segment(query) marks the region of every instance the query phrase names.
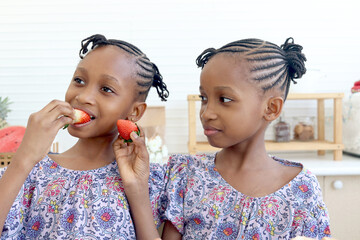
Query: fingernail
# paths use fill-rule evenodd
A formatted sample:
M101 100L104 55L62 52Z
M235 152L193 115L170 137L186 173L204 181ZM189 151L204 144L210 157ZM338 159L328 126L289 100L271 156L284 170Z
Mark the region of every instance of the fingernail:
M133 131L132 133L131 131L132 138L136 139L136 138L140 137L136 134L137 133Z

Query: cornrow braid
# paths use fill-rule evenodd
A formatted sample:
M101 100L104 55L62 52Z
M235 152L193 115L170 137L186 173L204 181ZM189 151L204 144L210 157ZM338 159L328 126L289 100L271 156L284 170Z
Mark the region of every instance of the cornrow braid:
M135 46L127 42L120 40L110 39L106 39L102 34L96 34L82 40L81 44L81 48L79 52L80 59L83 59L88 52L98 47L108 45L113 45L118 47L134 57L139 68L136 73L139 79L137 83L141 90L139 90L139 95L145 95L145 100L147 96L151 87L152 86L156 88L158 94L162 101L166 101L169 95L169 90L168 92L167 85L163 82L163 78L159 71L158 67L153 63L149 59L142 51ZM90 43L91 45L89 50Z
M302 46L295 44L293 38L288 38L280 47L272 43L257 39L245 39L229 43L218 49L209 48L204 51L197 57L196 62L197 66L203 68L206 63L215 55L220 53L241 54L249 62L251 62L252 69L250 70L253 74L253 80L259 84L264 91L271 89L277 86L284 92L285 100L288 94L290 83L291 81L296 84L295 79L301 78L306 71L305 64L306 59L304 54L302 52Z

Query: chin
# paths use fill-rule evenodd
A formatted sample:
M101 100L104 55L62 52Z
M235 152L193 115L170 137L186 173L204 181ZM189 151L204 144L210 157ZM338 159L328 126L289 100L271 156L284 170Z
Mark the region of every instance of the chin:
M85 134L81 132L79 131L78 131L75 129L70 128L70 125L67 129L68 133L73 137L78 138L84 138L88 137L86 136L87 137L83 136Z
M208 142L212 147L219 148L224 148L225 146L223 144L219 143L216 141L212 140L208 138Z

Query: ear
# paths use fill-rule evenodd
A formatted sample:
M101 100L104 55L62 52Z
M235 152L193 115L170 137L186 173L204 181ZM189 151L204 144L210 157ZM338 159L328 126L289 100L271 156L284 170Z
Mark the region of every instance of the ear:
M135 104L134 102L133 108L131 112L128 116L127 119L131 121L136 122L141 119L147 107L147 104L144 102L136 102Z
M283 107L284 101L282 97L272 97L267 100L266 108L264 114L264 118L265 120L270 122L278 118L280 115Z

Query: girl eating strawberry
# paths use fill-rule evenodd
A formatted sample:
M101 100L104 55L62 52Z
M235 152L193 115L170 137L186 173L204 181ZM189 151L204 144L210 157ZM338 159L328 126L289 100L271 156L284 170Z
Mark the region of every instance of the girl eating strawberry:
M108 39L101 35L94 35L81 41L80 59L65 96L65 101L53 100L38 112L32 114L29 118L24 138L10 165L0 171L0 228L2 232L1 239L21 239L25 238L36 239L136 239L135 228L124 191L127 186L121 179L121 166L117 164L115 156L116 152L115 140L121 145L125 144L122 139L118 139L117 120L124 119L136 122L141 118L146 108L145 101L151 87L155 87L161 100L168 98L168 90L156 65L149 60L147 56L136 47L124 41ZM65 152L58 154L47 154L59 129L65 126L71 135L78 138L77 143ZM151 173L149 182L141 186L145 191L150 190L150 196L145 201L157 204L161 179L157 177L157 172L162 170L156 166L151 166ZM147 204L151 221L157 220L156 210L153 217L151 207Z
M272 43L257 39L248 39L232 42L218 49L208 48L197 59L197 65L202 68L199 87L201 100L200 119L209 143L214 147L221 148L220 152L198 155L174 155L170 157L166 170L162 209L162 218L166 221L162 239L289 239L299 236L319 239L330 236L329 219L326 207L323 201L320 186L315 176L300 164L268 155L266 151L264 138L266 127L280 115L289 90L290 83L301 77L306 71L304 63L306 59L302 51L302 47L289 38L280 47ZM141 172L146 168L128 168L127 178L133 181L148 182ZM131 207L141 208L141 203L131 200ZM136 225L138 230L148 231L146 225ZM146 193L138 191L135 186L133 191L144 198ZM137 141L135 145L142 149L142 141ZM128 197L136 200L136 194L132 194ZM140 163L147 162L147 159L141 159ZM123 146L124 152L128 146Z

